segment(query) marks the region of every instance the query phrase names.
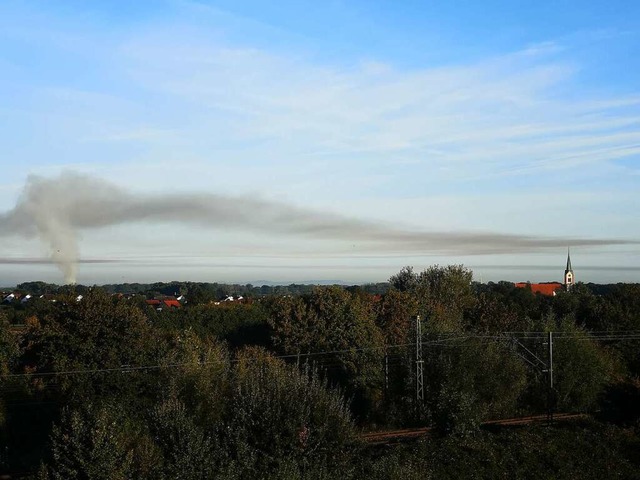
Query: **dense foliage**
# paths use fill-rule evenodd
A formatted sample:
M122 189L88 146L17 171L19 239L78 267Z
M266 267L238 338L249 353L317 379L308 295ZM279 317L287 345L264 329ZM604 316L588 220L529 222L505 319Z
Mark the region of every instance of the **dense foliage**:
M519 455L505 446L510 440L536 455L535 442L564 445L569 435L566 430L496 435L480 430L484 421L554 411L595 413L599 418L633 428L640 417L640 351L637 340L618 332L640 332L640 285L599 286L578 284L571 290L548 298L506 282L474 284L470 270L456 265L415 272L407 266L384 284L345 288L341 286L273 288L180 282L164 284L64 288L35 282L18 286L35 294L29 302L6 303L0 307L0 468L9 471L32 471L43 479L72 478L194 478L454 478L459 472L446 466L449 457L471 462L481 478L492 478L476 455ZM417 447L386 456L360 450L356 428L368 430L429 424L443 438L441 446ZM597 437L615 437L618 446L606 454L629 467L621 432L591 424L573 431L586 450L597 444ZM424 401L416 401L415 316L422 318ZM182 307L158 309L144 301L159 295L185 295ZM549 389L549 332L553 332L553 389ZM515 465L502 465L515 479L526 475ZM541 478L570 478L552 469ZM236 295L234 302L219 302L226 295ZM361 455L373 455L368 462L359 462Z
M489 430L480 431L476 436L463 438L452 437L398 446L392 450L385 449L369 451L367 461L362 463L352 476L344 476L343 479L400 480L455 480L467 478L492 480L502 478L514 479L585 480L598 480L611 478L640 479L640 438L637 431L587 421L558 425L554 428L539 426Z

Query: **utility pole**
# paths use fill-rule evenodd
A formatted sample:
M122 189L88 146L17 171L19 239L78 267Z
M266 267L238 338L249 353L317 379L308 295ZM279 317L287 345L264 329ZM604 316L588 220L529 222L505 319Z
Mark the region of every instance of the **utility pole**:
M385 394L388 395L389 385L389 359L387 351L385 347L384 364L384 378Z
M548 332L548 399L548 421L551 423L553 420L554 402L555 402L553 374L553 332Z
M416 403L419 404L424 402L424 380L423 367L422 344L421 318L418 314L416 317L416 389Z
M547 346L547 357L546 361L537 355L533 351L528 348L515 337L511 339L513 343L515 353L537 371L543 374L543 378L541 382L541 387L546 380L547 386L547 420L550 424L553 420L553 415L555 407L556 397L554 386L553 365L553 332L548 332L546 342L544 342L544 337L541 337L543 347Z

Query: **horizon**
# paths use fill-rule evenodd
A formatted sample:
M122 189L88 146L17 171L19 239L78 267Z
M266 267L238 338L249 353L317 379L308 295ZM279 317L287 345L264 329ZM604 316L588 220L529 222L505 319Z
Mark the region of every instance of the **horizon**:
M193 282L246 285L250 284L255 286L270 285L288 285L292 284L321 285L329 284L348 285L363 285L387 282L391 275L397 273L404 266L400 266L386 276L347 279L332 277L284 277L280 279L271 279L263 277L247 277L239 276L234 279L226 279L222 276L186 277L141 277L129 279L116 275L110 279L79 280L76 284L87 286L95 285L100 286L113 284ZM562 275L565 271L555 266L549 265L463 265L473 272L473 282L484 283L506 281L511 283L526 282L533 283L562 282ZM640 267L619 267L615 268L591 266L582 266L575 270L577 283L609 284L624 283L640 283ZM1 288L7 289L22 283L36 282L41 281L61 286L66 285L56 280L60 278L52 268L52 275L40 278L32 277L22 277L14 282L0 279ZM431 265L417 268L414 265L414 271L420 271ZM520 272L529 272L529 275L521 275Z

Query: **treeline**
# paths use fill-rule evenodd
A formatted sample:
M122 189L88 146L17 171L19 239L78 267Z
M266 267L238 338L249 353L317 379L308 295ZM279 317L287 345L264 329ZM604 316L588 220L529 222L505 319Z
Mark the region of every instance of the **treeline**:
M19 283L15 288L19 292L36 296L47 294L63 294L71 292L84 293L92 289L99 288L108 293L115 294L141 294L150 298L156 295L178 296L183 295L188 296L191 303L199 304L219 300L230 295L239 295L255 298L274 295L301 295L310 293L319 285L313 284L304 284L274 285L266 284L259 286L248 284L229 284L213 282L183 282L179 281L146 283L129 283L97 285L61 285L38 281ZM608 284L580 283L582 290L598 296L612 296L625 289L627 284ZM385 294L392 285L388 282L377 282L350 286L342 284L334 284L352 291L363 291L370 294ZM512 282L490 282L486 284L473 282L472 286L475 292L499 291L511 291L514 286Z
M407 266L389 280L385 294L373 294L364 287L319 286L306 293L259 296L249 303L187 303L184 308L158 311L140 300L124 300L99 288L84 291L84 299L76 301L76 291L62 292L55 303L40 299L20 306L22 326L11 326L5 308L0 331L0 461L6 471L39 470L39 478L222 478L386 478L392 478L393 458L373 463L381 469L373 473L363 464L356 431L430 424L440 435L473 439L484 421L546 411L551 405L556 411L590 412L623 425L639 425L640 338L627 332L640 332L640 285L618 285L599 296L583 284L553 297L538 296L507 282L483 285L472 282L472 272L462 266L433 267L417 273ZM422 318L424 401L416 400L415 317ZM554 389L550 392L544 366L548 351L546 332L554 332Z
M255 298L273 295L299 295L311 293L317 285L309 284L269 285L255 286L251 284L232 284L201 282L185 282L175 281L171 282L139 283L107 284L99 286L73 285L59 285L39 281L19 283L16 287L17 291L37 296L48 294L63 294L71 292L82 294L92 289L99 288L108 293L115 294L141 294L150 298L157 295L177 296L182 295L188 296L190 302L195 304L206 303L222 299L230 295L238 295ZM383 294L390 288L388 282L380 282L345 288L360 288L371 294Z

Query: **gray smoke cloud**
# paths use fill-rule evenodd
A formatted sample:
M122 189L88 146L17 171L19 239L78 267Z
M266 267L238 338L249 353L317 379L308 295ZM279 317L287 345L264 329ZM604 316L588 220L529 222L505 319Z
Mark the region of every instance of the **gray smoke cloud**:
M52 259L32 258L0 257L0 265L47 265L52 263ZM118 263L118 260L108 259L78 259L77 262L79 264L101 264Z
M0 236L17 235L28 237L39 236L50 248L51 258L61 269L67 283L75 283L79 259L79 234L80 230L143 222L166 223L180 223L212 228L247 230L320 239L366 242L373 251L417 253L476 254L491 254L529 252L558 247L633 244L638 242L618 239L595 239L564 237L538 237L495 233L441 232L420 231L309 210L285 204L244 197L229 196L209 193L189 194L141 195L100 179L67 171L56 178L28 177L23 191L14 208L0 215Z

